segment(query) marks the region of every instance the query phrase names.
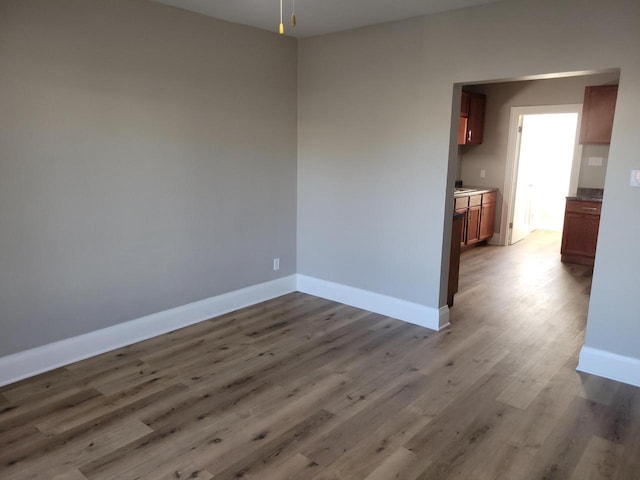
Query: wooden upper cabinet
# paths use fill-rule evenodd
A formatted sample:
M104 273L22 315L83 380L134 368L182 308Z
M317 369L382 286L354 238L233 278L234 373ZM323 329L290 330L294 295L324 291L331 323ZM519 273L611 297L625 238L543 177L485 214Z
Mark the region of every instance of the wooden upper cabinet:
M604 86L587 86L585 89L580 134L580 144L610 144L618 87L617 85L606 85Z
M458 145L481 144L483 140L484 124L486 101L486 95L462 91L458 136Z
M481 144L483 140L484 124L486 101L486 95L474 94L470 96L469 115L469 120L467 126L467 144Z
M465 91L462 91L461 98L461 103L460 116L463 117L468 117L469 115L470 101L470 93Z

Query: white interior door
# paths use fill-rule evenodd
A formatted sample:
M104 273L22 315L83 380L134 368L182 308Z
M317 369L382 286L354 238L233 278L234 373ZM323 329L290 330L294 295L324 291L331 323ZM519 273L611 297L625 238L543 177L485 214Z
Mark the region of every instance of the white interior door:
M532 229L531 221L532 205L534 198L532 190L533 186L533 181L530 163L526 157L522 159L522 148L524 115L518 117L518 130L516 147L517 157L516 161L517 171L515 193L511 234L509 244L515 243L527 237Z

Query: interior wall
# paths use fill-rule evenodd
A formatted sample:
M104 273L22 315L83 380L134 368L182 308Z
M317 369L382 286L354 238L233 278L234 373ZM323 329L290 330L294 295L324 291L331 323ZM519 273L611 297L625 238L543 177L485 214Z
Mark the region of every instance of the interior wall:
M0 356L30 348L294 273L296 261L297 40L213 19L151 2L135 0L3 0L0 4L0 294ZM272 271L273 257L280 257L280 271Z
M582 154L582 159L579 178L579 187L600 189L604 188L609 154L609 145L583 145ZM589 165L589 160L592 156L601 160L601 165Z
M629 188L629 170L639 167L640 136L636 134L636 119L640 106L640 61L635 48L640 44L640 4L635 0L600 2L593 0L513 0L395 23L301 40L299 135L298 271L304 274L418 302L436 308L445 304L454 176L457 159L451 120L458 115L453 85L530 78L558 72L591 72L621 68L617 109L609 157L586 343L592 347L638 358L640 337L635 300L640 293L634 267L640 264L640 251L631 247L628 240L640 238L640 223L627 220L635 217L635 207L640 201L640 189Z
M425 205L440 205L444 184L436 189L424 188L424 178L430 175L446 175L446 163L439 163L439 172L431 171L434 165L423 158L433 133L426 124L423 91L426 85L420 85L422 20L418 19L388 24L382 28L371 28L306 39L300 45L299 85L298 234L298 273L418 303L436 305L440 266L428 263L423 250L440 250L441 235L432 235ZM433 106L450 119L450 104Z
M619 73L602 74L513 82L501 82L474 86L473 90L487 95L487 102L483 143L479 145L459 146L460 164L460 179L468 185L499 188L495 230L498 234L502 228L502 210L507 208L508 199L504 198L502 190L505 182L505 174L511 107L574 104L583 104L585 86L613 84L618 83ZM579 187L603 188L608 155L608 146L583 146L579 183ZM588 166L587 161L589 156L603 157L603 165L598 167ZM480 177L481 170L485 171L485 178Z

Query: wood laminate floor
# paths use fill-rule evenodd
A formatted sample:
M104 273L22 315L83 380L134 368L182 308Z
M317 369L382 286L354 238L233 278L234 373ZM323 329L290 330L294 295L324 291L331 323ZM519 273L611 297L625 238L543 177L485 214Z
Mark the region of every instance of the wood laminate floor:
M56 370L0 389L0 478L90 480L117 479L365 479L370 480L479 479L640 479L640 389L576 372L577 356L583 342L591 269L559 263L559 234L539 232L514 247L481 247L463 254L460 287L451 315L452 328L439 333L312 296L295 293Z

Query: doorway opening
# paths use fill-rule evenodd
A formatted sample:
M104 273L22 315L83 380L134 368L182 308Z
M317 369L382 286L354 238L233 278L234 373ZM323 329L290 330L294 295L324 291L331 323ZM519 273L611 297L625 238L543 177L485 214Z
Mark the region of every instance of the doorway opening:
M505 240L505 244L511 245L524 239L533 231L538 229L554 231L561 231L563 225L565 197L576 193L580 168L582 148L578 143L578 130L580 123L581 105L562 105L558 106L524 107L513 107L509 133L510 150L507 158L511 173L507 178L506 187L511 186L511 190L506 197L508 201L507 210L509 226Z
M561 263L561 242L563 237L566 197L602 198L610 145L578 144L584 94L587 86L612 85L619 81L619 70L573 74L558 74L518 80L454 84L448 178L448 186L453 192L454 213L451 224L461 223L458 216L462 215L462 232L468 231L472 196L480 197L479 209L483 208L484 192L493 192L496 197L493 235L485 243L475 242L469 250L468 234L450 235L451 251L459 244L463 256L449 255L449 282L443 296L452 307L454 294L464 304L465 289L477 290L481 288L462 277L470 271L462 267L457 278L455 264L473 263L481 274L489 267L481 260L483 256L508 256L513 267L521 263L525 268L513 270L520 273L517 280L527 283L533 266L550 265L556 266L560 275L576 270L572 264ZM483 141L476 144L460 143L459 118L463 116L462 90L486 97ZM464 201L456 202L465 194L469 196L466 213L462 213ZM514 254L530 257L514 263ZM537 231L525 241L520 241L533 231ZM544 252L549 258L539 257ZM478 209L478 201L472 207Z

